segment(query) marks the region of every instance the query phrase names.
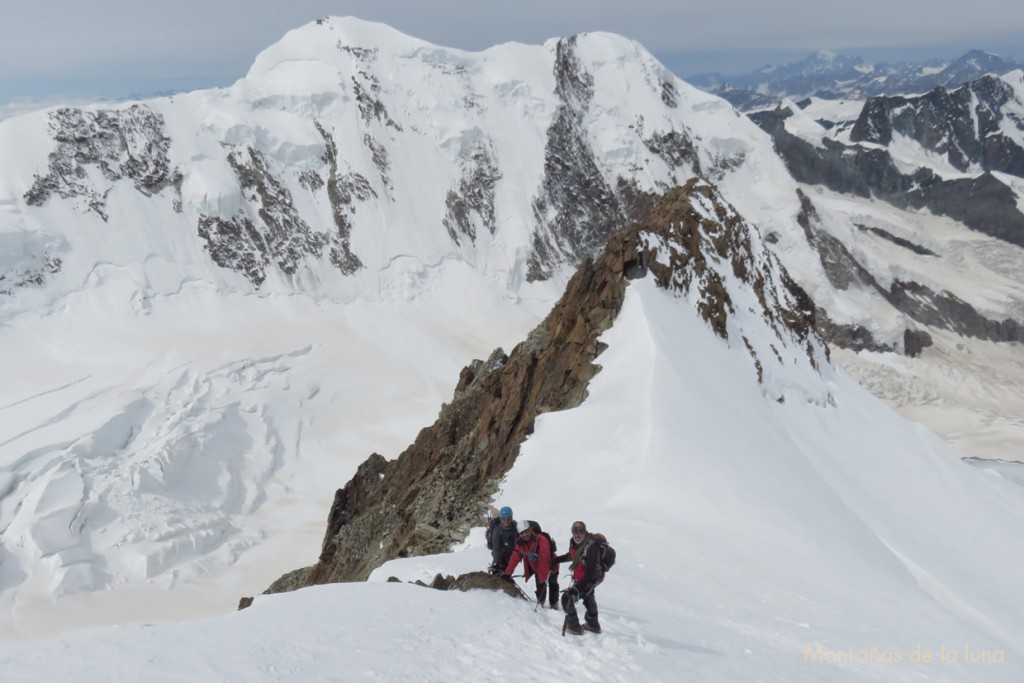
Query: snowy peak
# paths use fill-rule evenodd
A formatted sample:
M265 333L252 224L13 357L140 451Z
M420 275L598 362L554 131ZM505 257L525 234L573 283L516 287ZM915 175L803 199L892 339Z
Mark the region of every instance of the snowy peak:
M97 263L145 263L155 255L181 267L180 279L166 283L165 294L189 280L212 281L224 289L270 293L303 291L341 298L415 296L431 272L464 264L508 289L566 273L599 250L610 233L640 216L655 195L696 175L725 179L742 171L751 150L764 144L754 126L736 116L726 103L686 86L635 42L607 33L583 34L534 46L507 43L476 54L438 47L377 24L345 18L320 20L292 32L260 54L246 78L222 91L203 91L109 109L69 108L3 122L2 138L34 141L26 154L6 159L1 199L14 216L5 229L39 252L3 276L23 288L52 282L49 298L83 281ZM132 233L117 255L96 235ZM171 255L157 225L178 235ZM52 243L62 244L63 253L43 252Z
M288 32L280 41L260 52L245 78L250 81L258 81L268 78L276 70L299 66L304 69L311 63L328 64L340 68L382 54L387 57L412 53L415 49L435 47L426 42L407 35L385 24L367 21L352 17L325 17Z

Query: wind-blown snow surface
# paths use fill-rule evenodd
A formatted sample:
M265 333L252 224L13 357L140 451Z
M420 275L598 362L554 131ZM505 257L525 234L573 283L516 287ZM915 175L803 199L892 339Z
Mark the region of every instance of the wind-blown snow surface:
M76 680L492 680L529 665L531 676L608 681L1017 681L1024 672L1024 606L1017 569L1024 560L1024 488L966 466L932 433L901 419L853 382L826 366L821 377L806 372L806 361L781 348L785 366L768 389L755 382L745 348L728 348L684 302L642 280L629 287L622 313L602 339L608 344L588 398L580 408L542 416L495 502L513 506L518 518L536 518L565 546L569 524L578 517L610 537L620 559L597 592L604 634L561 638L561 614L492 593L448 593L385 581L389 575L408 580L479 569L489 561L479 528L452 554L391 561L363 584L330 585L256 599L253 608L214 619L145 627L106 629L0 649L0 663L27 681L74 676ZM784 386L783 403L766 397Z

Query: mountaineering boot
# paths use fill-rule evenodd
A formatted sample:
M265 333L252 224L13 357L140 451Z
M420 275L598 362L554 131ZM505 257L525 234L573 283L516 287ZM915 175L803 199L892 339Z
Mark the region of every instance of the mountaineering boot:
M602 632L600 626L592 626L588 623L584 623L581 628L581 631L585 631L593 633L598 634Z
M566 632L575 635L584 635L584 628L578 624L571 624L571 623L566 626Z
M582 628L587 631L594 633L601 633L602 630L596 615L591 616L589 614L585 616L584 624Z

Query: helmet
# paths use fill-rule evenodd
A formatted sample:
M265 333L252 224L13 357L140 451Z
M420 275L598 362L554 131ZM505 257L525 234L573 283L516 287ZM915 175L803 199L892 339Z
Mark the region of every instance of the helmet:
M513 519L513 512L511 508L507 506L500 508L499 515L500 518L509 519Z
M531 522L528 520L518 521L517 528L517 532L520 534L532 530Z

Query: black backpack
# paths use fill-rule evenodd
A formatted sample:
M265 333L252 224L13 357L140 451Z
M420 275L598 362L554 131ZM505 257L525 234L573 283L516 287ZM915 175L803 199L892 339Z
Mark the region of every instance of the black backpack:
M593 533L592 537L600 553L599 560L602 572L602 579L604 573L608 572L614 565L616 561L616 551L608 542L606 537L600 533Z
M538 522L532 520L528 520L530 527L535 534L542 535L548 540L551 552L551 556L553 557L557 555L557 548L555 540L546 532L542 530Z
M493 550L493 528L499 523L500 519L499 517L492 517L488 522L485 531L486 546L488 550Z

